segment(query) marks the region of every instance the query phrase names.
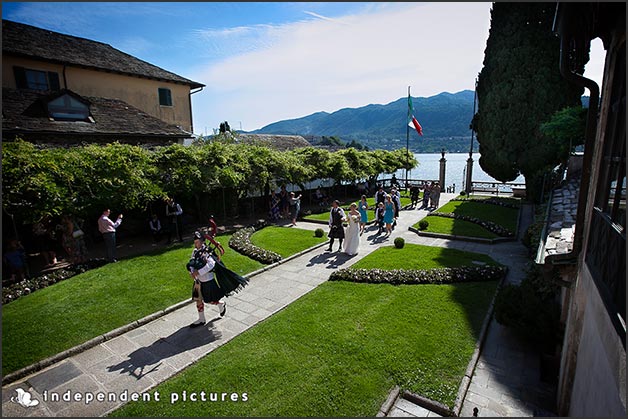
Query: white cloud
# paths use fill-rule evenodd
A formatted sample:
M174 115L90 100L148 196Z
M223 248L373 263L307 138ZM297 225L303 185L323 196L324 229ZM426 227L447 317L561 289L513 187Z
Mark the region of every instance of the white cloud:
M388 103L406 95L408 85L412 86L412 96L430 96L445 91L453 92L473 88L475 78L481 69L490 21L490 3L399 3L390 8L381 8L362 14L329 19L320 16L286 25L257 28L255 34L240 30L241 39L246 43L242 48L244 52L192 71L191 78L207 85L204 91L193 96L193 107L196 132L202 132L228 119L237 127L241 121L244 130L253 130L279 120L301 117L321 110L331 112L344 107L358 107L373 103ZM206 41L220 43L219 38L239 32L213 34ZM236 38L232 37L229 45L233 48ZM305 12L311 17L317 13Z

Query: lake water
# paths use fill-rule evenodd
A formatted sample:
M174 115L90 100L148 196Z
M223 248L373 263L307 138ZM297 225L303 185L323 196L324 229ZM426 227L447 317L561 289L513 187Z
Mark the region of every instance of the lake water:
M439 180L441 153L424 154L416 153L414 155L419 164L417 167L408 172L408 179L435 180ZM460 191L466 178L466 169L468 153L454 153L450 154L446 153L445 156L446 161L445 182L445 186L450 186L455 183L456 191ZM472 182L500 182L495 179L483 171L479 164L480 153L473 153L472 157L473 159ZM405 170L400 170L395 173L397 178L400 182L404 180L406 175ZM521 175L510 183L525 183L525 178ZM384 175L379 178L388 178L388 175Z

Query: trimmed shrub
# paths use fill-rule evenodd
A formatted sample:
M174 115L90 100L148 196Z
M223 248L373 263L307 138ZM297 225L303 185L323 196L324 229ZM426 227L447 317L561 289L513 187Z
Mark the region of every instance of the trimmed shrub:
M399 237L396 237L394 241L394 246L398 249L399 249L403 248L405 244L405 240L403 238Z
M446 284L451 283L484 281L501 280L507 272L507 268L502 266L471 266L451 268L442 268L427 270L393 270L371 269L340 269L332 273L329 278L329 281L343 281L363 283L388 283L393 285L408 284Z
M317 237L319 238L324 236L324 230L321 228L317 228L314 232L315 237Z
M428 228L429 224L430 223L426 220L421 220L418 225L420 230L426 230Z
M271 264L277 262L282 259L281 255L269 250L263 249L251 243L250 237L255 231L255 227L247 227L238 230L234 233L229 241L229 247L250 258L265 264Z

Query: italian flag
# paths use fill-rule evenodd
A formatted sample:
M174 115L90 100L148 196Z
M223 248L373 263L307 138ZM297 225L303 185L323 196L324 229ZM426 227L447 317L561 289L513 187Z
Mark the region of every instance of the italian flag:
M420 136L423 136L423 133L422 128L417 119L415 118L413 109L412 100L409 94L408 99L408 126L415 128L415 129Z

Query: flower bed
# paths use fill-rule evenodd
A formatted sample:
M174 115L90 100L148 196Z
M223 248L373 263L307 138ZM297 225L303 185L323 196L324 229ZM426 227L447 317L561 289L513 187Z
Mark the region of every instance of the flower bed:
M449 201L455 201L472 202L481 203L499 206L514 209L519 209L520 205L509 202L504 201L500 199L491 197L487 199L467 198L454 198Z
M235 231L229 241L229 247L235 250L239 253L265 264L271 264L277 262L283 258L278 253L258 247L251 243L250 238L252 234L256 231L255 227L246 227Z
M89 270L105 265L107 262L103 259L91 259L85 263L77 265L71 265L65 268L60 269L15 283L7 285L3 284L2 291L2 303L6 304L17 299L22 296L29 294L37 290L41 289Z
M444 284L464 282L490 281L503 279L507 271L507 267L497 266L465 266L467 267L441 268L426 270L403 270L399 269L393 270L371 269L340 269L332 273L329 278L329 281L342 281L366 283L388 283L393 285L410 284Z
M477 218L464 215L460 215L452 213L433 212L428 214L428 216L438 216L446 218L451 218L458 219L471 222L479 225L497 235L503 237L514 237L515 235L512 231L502 226L492 222L483 220Z

